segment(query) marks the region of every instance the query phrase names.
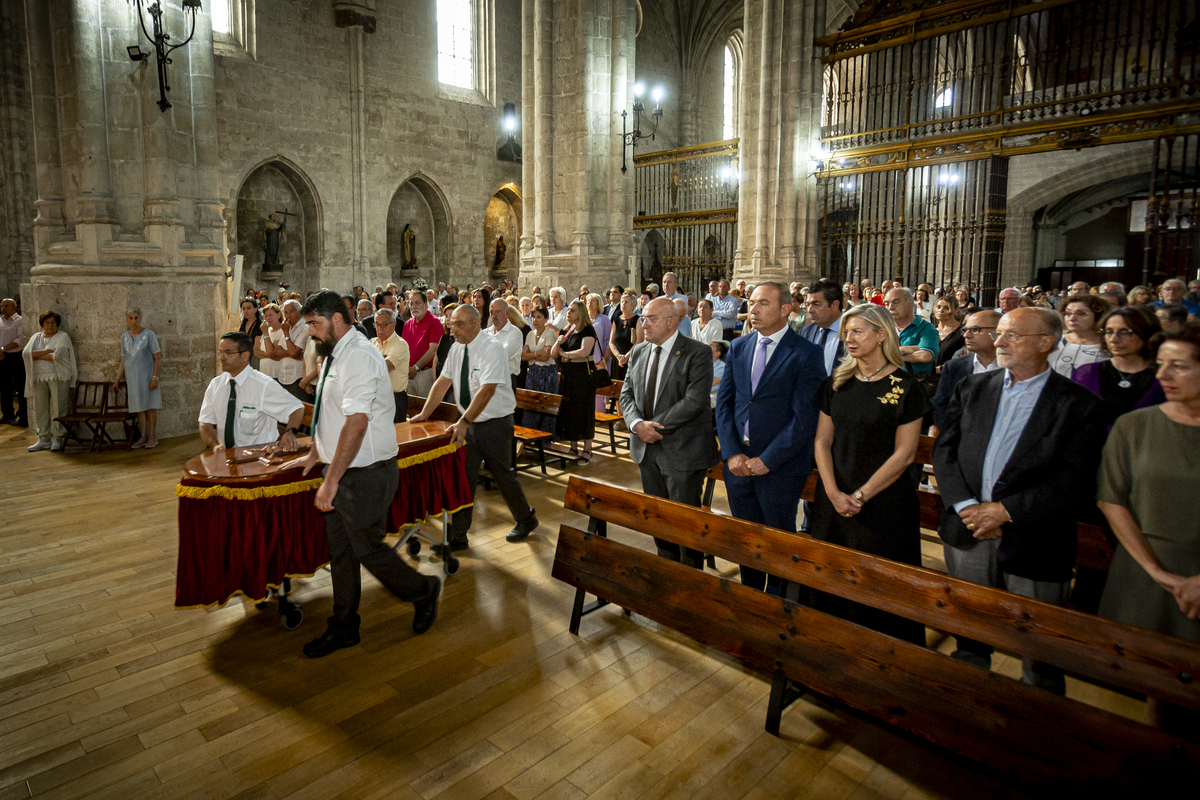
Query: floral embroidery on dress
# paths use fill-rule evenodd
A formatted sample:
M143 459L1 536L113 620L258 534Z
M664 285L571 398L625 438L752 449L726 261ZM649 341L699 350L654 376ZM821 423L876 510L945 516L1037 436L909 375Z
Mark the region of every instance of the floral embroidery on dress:
M904 393L904 389L897 385L901 383L901 379L892 374L889 378L892 385L889 391L883 397L877 398L881 404L887 405L888 404L897 405L899 399Z

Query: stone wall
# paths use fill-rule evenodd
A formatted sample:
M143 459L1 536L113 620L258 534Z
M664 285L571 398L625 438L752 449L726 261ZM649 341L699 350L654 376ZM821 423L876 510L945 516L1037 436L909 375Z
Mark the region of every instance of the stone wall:
M398 189L392 199L387 215L387 256L389 280L402 284L406 277L412 279L410 275L404 274L402 234L406 225L410 225L415 237L415 254L418 266L415 274L428 273L430 265L438 263L438 256L433 238L434 222L429 206L413 183L406 183Z
M495 89L492 100L443 91L437 80L435 3L424 0L379 0L375 33L335 28L329 0L257 0L257 58L217 57L217 128L221 147L221 195L229 218L236 214L236 198L244 178L259 165L282 154L310 181L319 204L322 248L317 285L346 290L353 284L373 285L394 279L388 257L389 207L398 188L413 175L422 174L444 197L448 212L447 246L437 251L437 264L419 256L420 275L431 281L481 282L484 259L481 231L487 203L501 185L520 182L520 168L495 158L495 143L502 133L500 117L504 102L515 102L521 115L520 0L495 0ZM430 253L427 236L417 252Z
M305 267L307 262L304 244L306 220L297 190L281 171L269 165L264 165L249 176L242 186L238 199L236 215L236 242L230 241L233 252L243 254L243 283L267 290L273 298L276 285L269 285L260 277L265 257L263 234L270 214L285 211L298 216L288 216L282 213L276 213L276 220L282 223L287 219L281 239L278 258L282 268L271 272L282 272L280 279L298 288L306 283Z
M19 294L21 283L27 281L34 262L33 245L33 228L35 191L32 102L28 88L28 78L24 10L22 0L0 0L0 298Z

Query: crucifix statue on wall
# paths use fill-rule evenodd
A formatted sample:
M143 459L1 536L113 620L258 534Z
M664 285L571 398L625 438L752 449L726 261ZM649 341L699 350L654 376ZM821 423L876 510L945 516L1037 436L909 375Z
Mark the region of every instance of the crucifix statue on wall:
M285 240L285 229L288 216L296 216L286 210L271 213L264 227L263 238L264 259L263 266L268 267L279 266L279 252L281 243ZM276 219L276 214L284 216L282 223Z

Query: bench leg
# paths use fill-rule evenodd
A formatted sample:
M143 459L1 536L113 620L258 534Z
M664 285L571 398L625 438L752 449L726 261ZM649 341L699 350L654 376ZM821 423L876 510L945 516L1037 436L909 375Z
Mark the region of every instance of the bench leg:
M705 482L702 499L702 507L711 509L713 498L715 494L715 489L716 481L711 478L706 477Z
M617 447L615 433L615 423L610 421L608 424L611 451L615 457L617 454Z
M779 735L782 712L806 692L804 688L793 682L789 681L782 672L777 672L773 678L765 724L766 732L775 736Z
M536 441L539 457L540 470L543 475L547 475L546 462L546 455L543 440L540 439Z
M574 598L572 610L570 619L569 630L572 635L578 636L580 624L583 612L584 601L586 594L583 589L577 589Z

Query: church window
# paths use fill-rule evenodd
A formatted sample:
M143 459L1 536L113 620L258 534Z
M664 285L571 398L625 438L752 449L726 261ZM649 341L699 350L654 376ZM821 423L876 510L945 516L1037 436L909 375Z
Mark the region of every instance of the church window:
M220 56L254 59L255 55L255 0L212 0L210 7L214 54Z
M476 89L474 47L474 12L472 0L437 0L438 79L441 83L466 89Z
M724 53L724 97L723 106L724 114L723 139L733 139L736 135L735 104L735 63L731 46L727 43Z

